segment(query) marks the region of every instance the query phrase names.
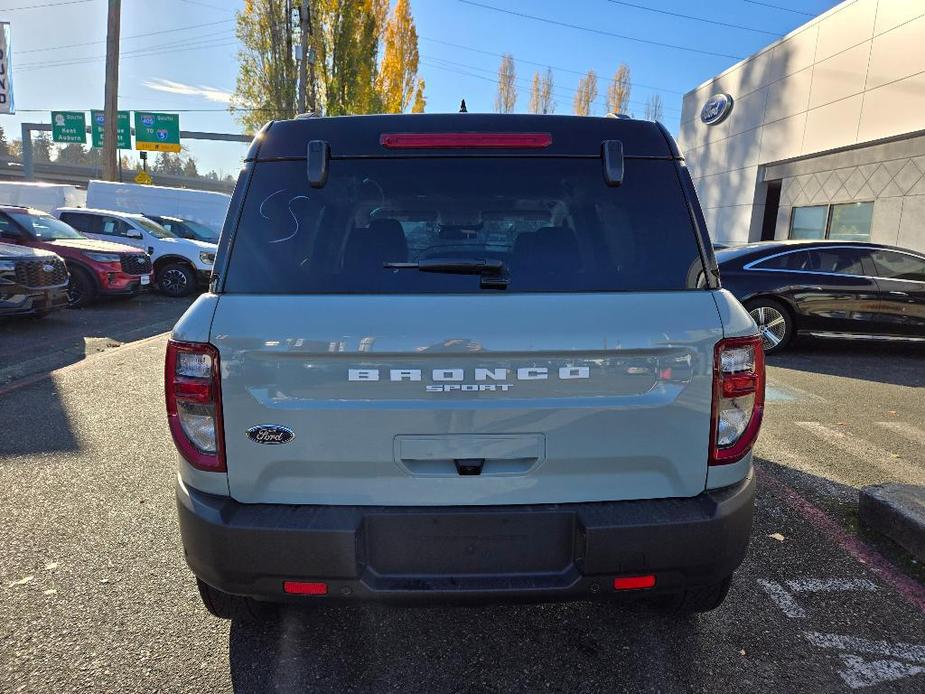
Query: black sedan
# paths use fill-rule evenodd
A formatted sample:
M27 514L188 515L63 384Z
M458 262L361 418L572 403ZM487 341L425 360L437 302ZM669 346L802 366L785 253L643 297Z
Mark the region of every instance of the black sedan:
M716 251L723 286L729 290L743 303L759 326L767 354L782 350L796 333L828 337L925 341L925 254L905 249L870 243L827 241L776 241L755 243Z

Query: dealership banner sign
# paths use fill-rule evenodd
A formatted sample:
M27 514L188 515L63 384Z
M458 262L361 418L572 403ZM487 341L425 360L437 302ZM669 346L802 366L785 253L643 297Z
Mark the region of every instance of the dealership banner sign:
M11 114L15 113L13 96L11 53L11 31L9 22L0 22L0 114Z

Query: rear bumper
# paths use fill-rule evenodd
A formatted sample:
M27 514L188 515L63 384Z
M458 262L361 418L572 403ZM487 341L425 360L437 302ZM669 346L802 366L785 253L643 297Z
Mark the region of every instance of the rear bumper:
M392 507L247 505L178 485L179 521L187 563L201 580L225 592L278 602L292 599L283 592L283 580L327 582L328 596L293 598L299 600L360 599L380 601L533 600L592 599L614 594L613 577L627 575L656 574L656 588L642 591L647 594L716 583L732 573L743 560L751 532L755 485L752 473L740 483L691 498L578 504L488 507Z

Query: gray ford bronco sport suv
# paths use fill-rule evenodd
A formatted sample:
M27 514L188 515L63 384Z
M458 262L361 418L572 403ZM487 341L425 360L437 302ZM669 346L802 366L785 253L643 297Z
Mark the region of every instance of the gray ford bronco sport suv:
M300 118L266 125L251 145L222 232L210 292L200 297L176 325L169 342L165 370L168 420L179 454L178 506L183 545L206 607L221 618L280 602L562 600L646 596L656 605L679 612L707 611L720 605L749 542L755 491L750 451L758 434L764 403L764 361L756 327L743 307L720 286L712 248L689 174L670 134L658 123L612 118L469 114Z

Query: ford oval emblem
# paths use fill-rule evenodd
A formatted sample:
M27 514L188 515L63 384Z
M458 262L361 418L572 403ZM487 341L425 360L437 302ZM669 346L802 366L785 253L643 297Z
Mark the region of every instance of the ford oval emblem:
M719 124L727 118L732 111L734 102L731 95L725 93L721 93L713 96L705 103L700 113L700 118L703 123L710 126Z
M251 427L245 432L247 437L256 443L266 445L277 445L286 444L292 441L295 437L294 432L288 428L280 425L265 424Z

